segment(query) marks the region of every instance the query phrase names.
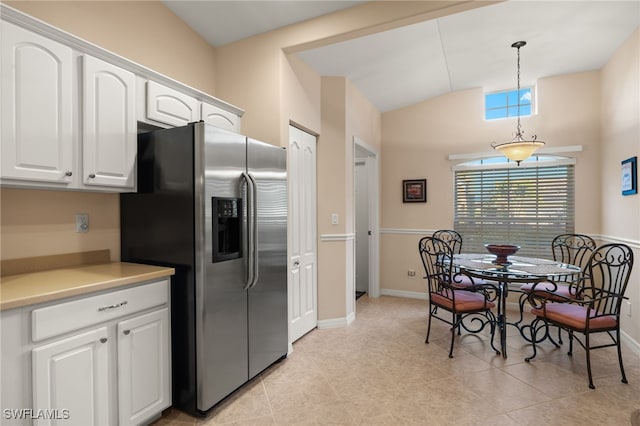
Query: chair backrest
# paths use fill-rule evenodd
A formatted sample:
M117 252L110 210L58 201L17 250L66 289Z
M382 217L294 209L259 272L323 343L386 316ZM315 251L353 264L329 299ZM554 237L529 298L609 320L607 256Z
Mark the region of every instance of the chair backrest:
M456 254L460 254L462 246L462 237L457 231L453 230L445 229L440 230L436 230L432 236L441 240L445 242L450 246L453 253Z
M425 275L430 293L439 291L440 282L450 282L450 274L452 269L453 255L452 249L448 243L435 237L423 237L419 242L419 251L426 275Z
M595 240L590 236L582 234L560 234L553 239L552 246L553 257L555 261L578 266L584 270L591 255L597 246Z
M630 276L634 261L633 252L629 246L619 243L603 245L595 249L591 255L588 262L587 271L590 287L585 289L585 294L592 299L601 299L593 303L593 308L601 314L608 315L619 315L623 298Z

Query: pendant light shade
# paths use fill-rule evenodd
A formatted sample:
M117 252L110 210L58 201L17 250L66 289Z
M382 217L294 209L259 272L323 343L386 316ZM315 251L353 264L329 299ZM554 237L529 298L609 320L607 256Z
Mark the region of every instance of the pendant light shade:
M521 129L520 118L520 48L526 45L526 41L519 41L512 44L512 47L517 48L517 92L518 96L517 109L517 126L514 139L508 142L500 143L493 143L492 147L499 151L509 159L516 162L518 164L529 157L539 148L543 146L546 142L538 141L535 134L530 140L524 139L524 133Z

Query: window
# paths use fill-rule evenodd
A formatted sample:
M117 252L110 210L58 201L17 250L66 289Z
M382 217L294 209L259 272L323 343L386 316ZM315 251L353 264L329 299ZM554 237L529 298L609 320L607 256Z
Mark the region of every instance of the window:
M485 119L488 120L518 116L518 103L520 106L520 116L528 116L532 114L532 92L531 88L521 88L519 92L515 90L485 94Z
M471 252L485 252L484 244L516 244L522 247L517 254L550 258L551 254L550 247L552 239L560 233L574 233L574 166L551 161L552 165L545 166L543 162L533 167L500 167L487 162L488 166L474 166L460 168L455 171L455 206L454 229L463 235L465 250Z

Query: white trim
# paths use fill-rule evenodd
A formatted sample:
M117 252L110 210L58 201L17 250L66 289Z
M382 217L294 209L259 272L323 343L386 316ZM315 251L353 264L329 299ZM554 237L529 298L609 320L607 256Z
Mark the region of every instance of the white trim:
M613 236L601 235L594 235L593 237L597 240L605 241L612 243L621 243L629 245L632 249L640 249L640 240L634 240L623 238Z
M355 234L353 233L349 233L345 234L323 234L320 236L320 240L323 241L345 241L354 240L355 238Z
M88 54L102 60L130 71L139 76L150 79L196 98L201 101L217 106L241 117L245 111L235 106L159 73L100 47L69 33L52 26L47 23L25 14L5 4L0 4L0 15L4 21L10 22L64 44L82 54Z
M435 230L425 229L412 229L390 228L382 228L380 231L381 234L389 234L412 235L416 235L431 236Z
M640 343L636 341L632 338L627 333L622 330L619 332L621 332L622 342L626 343L627 344L629 349L630 349L636 354L640 355Z
M452 161L459 160L470 160L494 157L502 155L498 152L494 150L490 151L486 151L473 153L451 154L447 158ZM536 155L541 154L552 154L569 153L582 152L584 146L580 145L573 145L569 146L564 146L541 148L537 152L536 150Z
M504 169L511 168L516 169L540 167L548 167L566 165L576 165L576 158L559 158L557 159L540 161L526 162L522 162L518 167L517 163L511 161L507 163L477 164L460 163L452 166L451 168L453 171L464 170L494 169Z
M386 296L390 296L408 298L413 299L428 300L428 292L417 292L401 290L388 289L382 288L380 291L381 295Z
M323 320L318 320L317 324L317 328L320 329L336 328L348 326L350 323L348 318L342 317L343 318L338 318Z

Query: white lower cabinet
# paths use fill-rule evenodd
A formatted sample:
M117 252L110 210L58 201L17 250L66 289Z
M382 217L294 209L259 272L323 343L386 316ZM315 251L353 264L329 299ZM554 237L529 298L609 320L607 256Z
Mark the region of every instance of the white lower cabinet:
M106 326L37 347L32 352L34 425L49 425L58 424L83 426L88 425L109 425L109 343Z
M171 374L170 295L168 279L162 279L87 296L79 296L60 302L0 311L0 328L1 348L0 367L2 374L0 397L2 425L136 425L149 423L171 404Z
M117 328L118 360L118 373L119 425L135 425L150 418L171 404L170 393L169 338L168 340L169 318L168 309L165 308L118 323Z

